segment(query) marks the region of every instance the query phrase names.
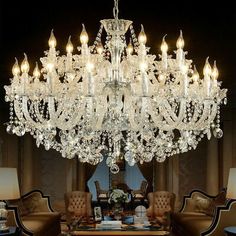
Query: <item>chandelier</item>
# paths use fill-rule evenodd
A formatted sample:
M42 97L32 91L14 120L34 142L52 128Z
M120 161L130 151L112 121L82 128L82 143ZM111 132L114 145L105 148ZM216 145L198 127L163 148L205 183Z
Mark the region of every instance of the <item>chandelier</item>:
M219 73L215 62L212 68L207 57L203 71L203 78L201 78L191 60L186 58L187 53L184 49L184 39L181 31L176 43L177 48L173 56L168 54L168 47L164 36L161 45L161 54L157 57L149 53L149 49L146 45L147 38L142 25L141 30L137 38L131 21L118 18L118 0L114 0L113 19L107 19L101 20L101 25L93 46L88 45L88 36L84 24L80 36L81 45L77 48L78 52L76 54L70 36L66 48L66 55L60 55L56 48L57 41L52 30L48 43L50 48L40 60L42 65L40 69L37 63L32 75L28 73L30 69L26 54L19 67L17 59L12 69L13 77L9 86L5 86L6 94L5 100L10 103L10 119L7 125L7 132L21 136L28 132L35 138L37 146L43 145L46 150L54 149L60 152L64 158L71 158L78 157L79 161L96 165L104 159L113 174L119 171L118 162L123 157L131 167L136 163L150 162L154 158L159 162L163 162L167 157L196 148L199 142L205 135L209 140L212 134L219 139L224 134L220 128L220 105L227 102L226 97L227 89L220 89L221 83L217 81ZM106 36L102 35L105 30Z

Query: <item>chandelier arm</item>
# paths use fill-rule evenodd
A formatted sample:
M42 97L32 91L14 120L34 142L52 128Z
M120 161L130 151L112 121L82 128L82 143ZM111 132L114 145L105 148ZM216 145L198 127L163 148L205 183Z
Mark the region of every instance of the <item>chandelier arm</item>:
M203 101L203 106L201 118L200 116L199 119L196 123L196 125L194 129L196 130L200 129L198 130L202 130L205 129L206 125L205 122L207 119L209 115L210 104L209 101Z
M22 108L23 114L27 122L28 123L32 126L37 128L39 129L48 125L47 124L48 121L47 121L44 123L35 122L31 117L29 112L28 110L28 106L27 102L28 100L26 96L23 96L22 101Z
M23 108L22 107L22 102L21 102L18 100L14 100L14 110L16 115L18 119L24 123L25 119L22 112Z
M39 106L41 104L34 102L33 105L35 113L37 118L42 124L48 121L49 120L44 119L40 113Z
M102 125L105 115L106 112L108 107L106 99L106 96L102 95L98 96L100 97L97 107L97 112L99 115L97 117L96 129L98 130L102 130Z
M173 111L172 113L171 107L166 99L161 105L160 103L159 110L164 119L168 124L169 126L173 127L175 124L175 120L179 120L176 115L175 115Z
M136 121L135 123L135 119L134 117L135 113L135 109L133 105L132 104L131 94L130 93L128 89L126 88L124 92L125 97L124 100L124 113L127 114L128 114L128 118L130 125L131 128L132 126L132 130L138 130L138 126Z
M70 115L71 114L68 109L67 112L63 112L62 114L58 116L56 121L55 123L56 127L62 130L68 130L72 129L78 124L82 117L85 113L85 108L86 104L84 100L82 104L81 102L81 106L80 113L75 112L71 113L74 114L68 120L68 111Z
M170 130L171 128L171 126L165 122L163 115L159 114L161 113L155 114L156 113L157 113L153 107L151 107L148 112L150 113L148 114L150 114L153 121L156 126L157 127L161 127L162 130Z

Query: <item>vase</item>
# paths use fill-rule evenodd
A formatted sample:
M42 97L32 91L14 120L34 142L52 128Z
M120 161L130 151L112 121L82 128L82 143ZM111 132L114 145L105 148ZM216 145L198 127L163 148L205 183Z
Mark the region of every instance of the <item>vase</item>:
M123 208L121 203L115 203L114 205L113 212L115 221L116 220L121 220L122 216Z

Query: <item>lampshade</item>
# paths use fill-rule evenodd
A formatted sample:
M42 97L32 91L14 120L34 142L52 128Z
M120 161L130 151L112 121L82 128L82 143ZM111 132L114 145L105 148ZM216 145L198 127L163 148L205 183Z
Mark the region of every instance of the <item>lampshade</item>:
M20 197L19 186L18 181L17 172L16 168L0 168L0 200L8 200L17 199Z
M232 199L236 199L236 168L230 168L230 170L228 180L227 193L226 197Z

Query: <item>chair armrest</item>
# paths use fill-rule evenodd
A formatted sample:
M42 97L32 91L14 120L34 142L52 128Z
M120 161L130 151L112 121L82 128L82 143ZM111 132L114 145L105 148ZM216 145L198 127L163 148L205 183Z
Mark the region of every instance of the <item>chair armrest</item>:
M194 190L192 191L191 191L189 195L184 196L183 202L181 207L179 211L180 212L191 212L195 211L194 208L195 210L196 203L194 199L194 198L198 197L202 197L208 199L214 199L215 196L212 196L205 193L199 190Z
M51 206L50 201L50 197L45 195L39 190L34 190L26 194L21 197L22 200L24 205L27 207L30 212L54 212Z
M217 206L216 209L215 213L213 217L212 223L210 227L208 229L201 233L201 236L213 236L224 235L224 228L228 226L235 225L236 221L235 222L236 216L236 200L229 200L226 205L227 206Z
M22 235L31 236L33 236L33 232L29 231L24 225L21 219L20 212L19 214L19 209L17 205L7 205L8 214L7 223L8 226L14 226L20 228L22 232Z

